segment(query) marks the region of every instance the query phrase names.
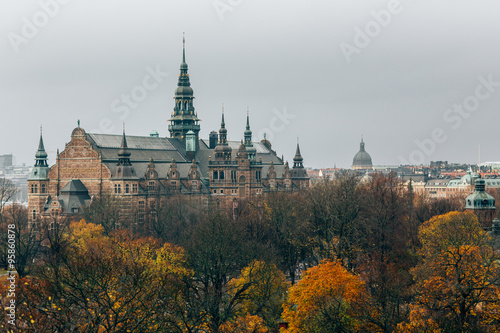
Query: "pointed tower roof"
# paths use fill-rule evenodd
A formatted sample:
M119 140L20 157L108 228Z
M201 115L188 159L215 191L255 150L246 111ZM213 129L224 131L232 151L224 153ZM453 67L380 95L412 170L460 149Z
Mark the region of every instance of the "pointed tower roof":
M249 119L249 111L247 107L246 127L245 132L244 131L245 138L246 140L248 136L250 140L249 142L251 143L252 132L250 128Z
M188 71L188 66L185 59L185 38L183 35L183 50L182 61L180 67L180 73L178 81L178 87L175 92L176 96L188 96L188 97L193 95L193 90L190 86L190 81Z
M296 151L293 161L294 159L294 162L302 162L303 160L303 159L301 155L299 144L299 142L297 142Z
M40 166L48 166L47 163L47 159L48 155L45 150L44 146L43 139L42 127L40 127L40 132L39 145L37 151L35 155L36 158L35 167Z
M131 165L130 158L131 154L128 148L125 132L125 129L123 129L123 133L121 147L119 151L118 152L119 160L119 164L122 165Z
M221 128L219 130L219 145L228 145L227 140L227 129L225 128L224 109L224 104L222 107L222 108Z
M298 138L297 140L296 152L293 160L294 164L293 165L293 169L304 169L303 163L303 159L301 155L299 143ZM299 172L294 172L293 176L298 177L304 177L305 175L305 170L304 172L297 173Z
M188 72L188 66L186 62L185 37L183 37L182 61L180 67L180 72L177 87L175 91L175 104L174 111L170 119L169 131L172 138L184 139L188 131L191 130L195 133L197 138L200 130L199 120L193 104L194 97L193 96L193 89L191 88L190 79Z
M140 178L136 174L134 169L132 166L130 159L131 154L128 149L126 137L125 132L125 127L123 131L122 141L120 150L118 152L118 161L117 166L114 171L111 179L118 180L116 179L125 180L137 180Z
M252 132L250 128L249 117L249 111L247 107L247 109L246 128L244 132L244 144L250 160L255 160L256 154L256 149L253 145L252 140Z
M48 175L49 169L47 159L48 156L45 150L43 140L42 127L40 127L40 134L39 145L37 151L35 155L35 164L28 179L29 180L48 180Z

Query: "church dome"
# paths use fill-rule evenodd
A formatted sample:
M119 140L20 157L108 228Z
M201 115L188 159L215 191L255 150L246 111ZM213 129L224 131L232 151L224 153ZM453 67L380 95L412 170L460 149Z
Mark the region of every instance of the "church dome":
M358 153L354 156L353 160L352 169L373 169L372 161L371 157L365 150L365 144L362 138L360 145L360 149Z

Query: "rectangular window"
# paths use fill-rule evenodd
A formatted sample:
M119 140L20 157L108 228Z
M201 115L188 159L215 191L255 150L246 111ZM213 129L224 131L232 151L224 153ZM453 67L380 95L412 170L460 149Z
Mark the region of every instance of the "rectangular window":
M218 178L218 171L213 171L213 180L217 180Z
M137 184L133 184L132 189L133 187L133 193L138 193L138 185Z
M43 184L41 186L41 193L46 193L46 186L47 185Z

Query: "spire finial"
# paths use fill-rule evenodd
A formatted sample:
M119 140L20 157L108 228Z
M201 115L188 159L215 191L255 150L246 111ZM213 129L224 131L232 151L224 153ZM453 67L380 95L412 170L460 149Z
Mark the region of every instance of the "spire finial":
M224 102L222 105L222 117L221 124L221 128L225 128L224 112Z
M183 63L185 63L185 34L183 31Z
M79 129L80 127L80 121L78 118L77 123Z
M249 109L247 106L247 115L246 130L248 131L250 130L249 117Z
M40 136L42 136L43 132L42 125L40 125Z

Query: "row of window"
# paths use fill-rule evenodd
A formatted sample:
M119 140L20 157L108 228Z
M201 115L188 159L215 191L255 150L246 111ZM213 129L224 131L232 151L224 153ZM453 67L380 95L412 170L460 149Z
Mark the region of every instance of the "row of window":
M125 194L134 193L138 193L138 185L136 184L132 184L132 189L131 191L130 184L125 184L124 188L124 192ZM115 184L114 187L114 193L117 194L121 194L122 192L122 188L121 184Z
M220 170L216 170L214 171L213 172L213 180L224 180L225 178L225 171ZM231 170L230 173L230 178L233 183L235 183L237 180L237 173L235 170ZM260 171L255 171L255 178L257 182L260 182L261 180L261 171L259 170Z
M34 194L38 193L38 184L31 184L31 187L30 192ZM45 192L46 194L46 184L41 184L40 189L40 193L44 194Z

